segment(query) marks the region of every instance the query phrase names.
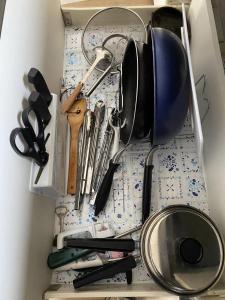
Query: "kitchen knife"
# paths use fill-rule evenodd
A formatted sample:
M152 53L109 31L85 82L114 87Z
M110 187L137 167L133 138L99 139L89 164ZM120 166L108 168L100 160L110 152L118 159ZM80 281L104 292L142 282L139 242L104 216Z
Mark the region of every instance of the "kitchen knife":
M44 125L45 127L48 124L51 118L51 115L48 109L48 107L46 103L39 92L33 91L30 96L28 100L28 101L30 105L33 109L33 110L39 114L41 118Z
M127 251L125 252L130 252L134 251L135 247L135 243L133 239L125 239L103 238L98 238L84 239L78 238L72 239L74 238L69 238L64 242L64 246L68 247L84 249L91 249L94 251L100 251L98 250L105 251L115 251L122 252Z
M28 74L28 78L29 82L33 84L37 92L40 93L40 94L48 106L49 106L52 100L52 95L51 95L45 80L43 76L39 70L35 68L31 68Z
M91 272L80 277L75 279L73 282L74 288L76 289L95 282L106 278L110 278L117 274L129 272L131 270L136 267L136 262L134 257L133 256L129 256L113 263L109 263L103 266L98 269Z

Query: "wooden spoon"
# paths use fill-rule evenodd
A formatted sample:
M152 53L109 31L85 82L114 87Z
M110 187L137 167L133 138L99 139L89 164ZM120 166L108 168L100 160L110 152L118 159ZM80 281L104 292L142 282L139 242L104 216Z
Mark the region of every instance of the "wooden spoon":
M77 86L72 93L61 105L61 113L64 113L69 112L70 109L76 100L81 91L82 87L83 87L83 83L81 82L79 82Z
M86 101L86 99L78 99L80 100L76 100L71 108L68 112L67 116L70 127L71 136L70 137L70 153L69 166L68 181L67 190L68 194L72 194L72 195L76 193L76 182L77 172L78 150L78 141L79 131L84 119L84 114L87 108Z

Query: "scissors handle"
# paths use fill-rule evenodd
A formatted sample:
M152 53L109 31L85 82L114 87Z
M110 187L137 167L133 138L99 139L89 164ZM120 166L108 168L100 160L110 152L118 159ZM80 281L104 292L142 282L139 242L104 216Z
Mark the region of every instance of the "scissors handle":
M16 153L22 156L29 157L33 158L38 165L42 166L46 165L49 156L47 152L43 152L37 151L35 147L36 137L33 131L29 128L17 128L13 129L10 135L10 143L12 147ZM24 145L24 149L22 151L17 145L16 140L19 135Z
M38 146L40 152L46 152L45 144L44 129L44 128L40 114L31 107L27 107L27 108L23 110L22 115L22 119L24 126L30 130L32 135L34 136L34 139ZM36 135L33 127L29 119L29 115L32 111L36 117L37 121L38 129L37 135Z

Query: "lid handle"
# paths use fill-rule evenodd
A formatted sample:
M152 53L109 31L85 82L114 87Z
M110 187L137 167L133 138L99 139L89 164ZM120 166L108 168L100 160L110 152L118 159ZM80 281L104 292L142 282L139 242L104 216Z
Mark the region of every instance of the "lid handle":
M187 263L192 264L196 264L200 262L203 256L203 248L199 241L193 238L185 238L180 245L180 255L183 260Z

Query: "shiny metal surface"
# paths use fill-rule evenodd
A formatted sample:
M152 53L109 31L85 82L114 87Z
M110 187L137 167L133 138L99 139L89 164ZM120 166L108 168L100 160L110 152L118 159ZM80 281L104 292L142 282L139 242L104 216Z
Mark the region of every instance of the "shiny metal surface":
M115 43L115 37L119 37L118 41L123 40L127 41L127 39L131 37L135 39L136 41L145 42L147 41L147 30L145 25L142 19L136 12L125 7L115 6L111 7L108 7L96 12L95 14L91 16L84 28L81 38L81 46L83 54L88 63L92 65L94 61L94 49L89 37L89 32L92 32L93 28L100 25L102 26L115 25L114 21L117 20L116 24L118 24L117 16L120 15L122 20L126 20L126 24L128 22L133 25L136 25L141 29L136 32L118 32L118 29L116 28L112 31L106 33L106 35L103 35L99 38L97 46L100 47L104 47L106 44L108 51L109 49L114 58L113 64L110 73L118 73L118 67L121 64L127 43ZM104 65L99 64L94 66L98 71L102 72L106 71ZM108 41L111 40L111 43Z
M204 214L198 210L187 206L170 206L158 213L148 219L143 226L141 234L141 250L142 258L149 273L155 280L158 283L169 291L181 295L190 295L195 296L211 288L218 280L223 270L224 262L224 251L222 239L216 227L210 219Z
M97 155L97 149L102 122L103 122L105 114L105 105L103 101L100 100L96 102L94 110L95 121L94 125L93 132L91 139L91 145L89 161L88 174L87 184L86 189L86 193L89 194L92 192L93 180L93 176L95 176L96 165Z

